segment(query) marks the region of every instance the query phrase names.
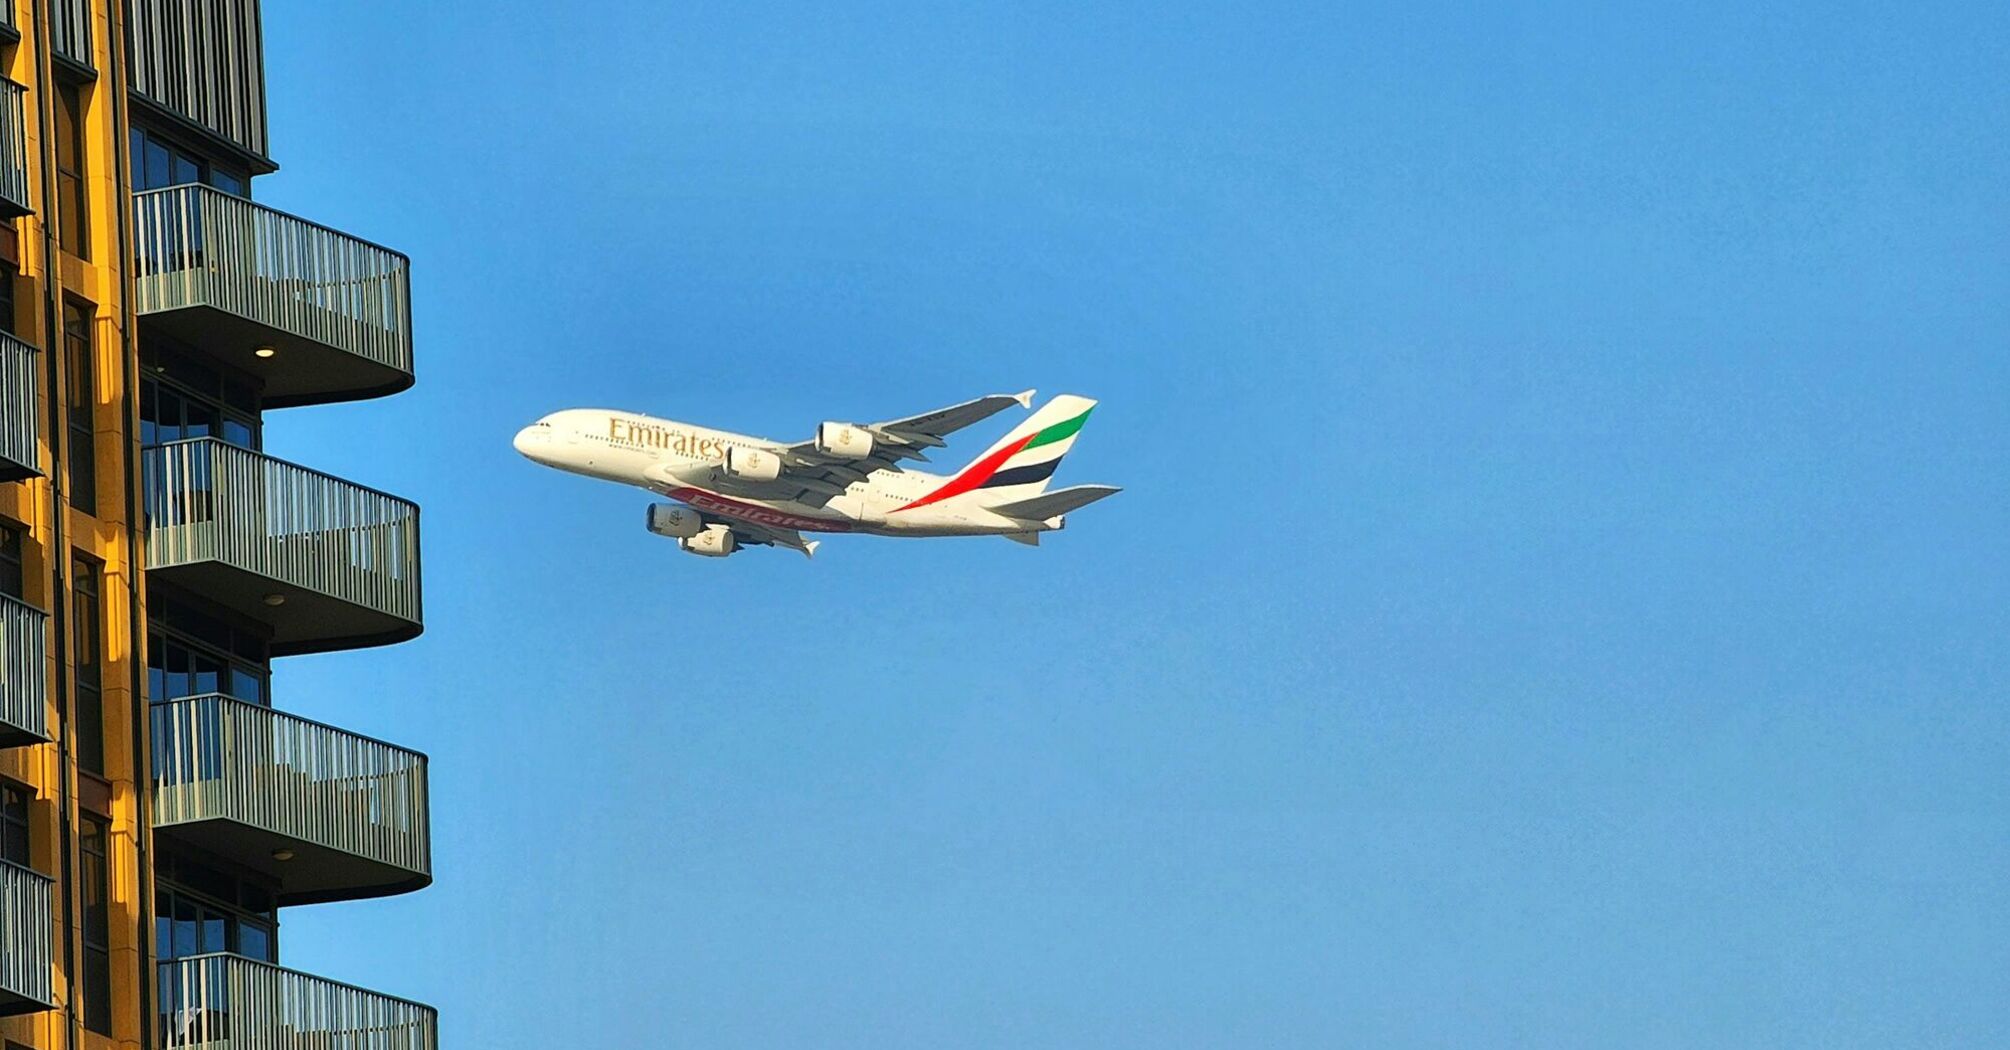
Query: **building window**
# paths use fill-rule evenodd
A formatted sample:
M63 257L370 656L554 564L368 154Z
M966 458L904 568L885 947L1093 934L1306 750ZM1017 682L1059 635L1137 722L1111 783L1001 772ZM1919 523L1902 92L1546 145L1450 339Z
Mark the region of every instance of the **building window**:
M24 531L12 523L0 520L0 593L19 601L25 600L24 543Z
M150 598L150 630L148 650L148 699L157 702L213 694L221 694L269 707L269 647L264 637L202 614L156 590Z
M257 450L260 446L260 405L257 381L236 371L213 367L156 335L143 339L141 350L142 374L142 444L149 445L184 439L216 436L236 446Z
M11 783L0 782L0 859L21 867L29 867L31 859L29 816L30 790Z
M92 328L93 308L75 300L66 300L63 309L63 336L68 388L67 410L69 433L68 472L70 506L89 514L96 514L95 406L96 402L94 342Z
M55 131L58 175L58 240L64 249L82 258L88 258L88 226L85 208L85 156L83 87L73 84L59 84L55 91Z
M179 637L156 631L150 634L148 652L150 701L161 702L183 698L220 694L266 706L268 672L264 666L233 659Z
M261 446L258 390L253 381L196 361L193 357L162 346L160 337L146 337L142 342L141 443L146 447L180 440L217 437L232 445L257 451Z
M78 763L84 770L101 775L105 773L105 734L103 697L103 669L101 573L97 565L79 553L73 557L72 577L75 702L74 744Z
M110 910L111 902L108 859L109 827L104 819L86 814L81 821L80 854L81 858L80 875L83 897L83 949L82 953L83 1019L87 1030L106 1036L112 1035L112 986L110 960Z
M277 901L269 885L204 864L180 853L157 854L156 947L162 961L215 952L229 952L268 962L277 962ZM167 988L162 1002L173 1001Z
M222 415L217 407L150 378L142 382L141 443L146 447L169 442L218 436L222 428Z
M225 168L180 148L152 132L136 127L131 131L131 153L135 192L186 184L206 184L237 197L248 197L248 178L240 172Z
M227 952L266 962L276 962L276 925L270 913L252 914L231 906L220 905L181 887L163 884L156 893L156 949L162 962L199 955Z
M17 334L15 281L18 275L12 268L0 267L0 331L11 335Z

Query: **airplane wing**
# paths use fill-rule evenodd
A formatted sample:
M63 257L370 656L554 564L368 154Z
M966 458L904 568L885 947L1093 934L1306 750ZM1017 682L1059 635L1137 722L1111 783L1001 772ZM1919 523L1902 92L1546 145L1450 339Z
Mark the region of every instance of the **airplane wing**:
M974 424L1016 404L1023 408L1030 408L1035 391L1027 390L1014 395L995 394L919 415L870 425L865 428L885 438L891 443L936 447L942 446L947 435Z
M781 478L762 486L767 493L788 492L788 499L819 506L878 469L900 471L903 460L927 461L924 449L946 445L946 436L1013 406L1030 407L1034 391L1028 390L1015 395L994 394L919 415L859 426L873 436L873 451L866 458L845 458L819 452L814 439L778 449L785 465Z
M719 524L727 526L733 532L736 543L741 546L752 546L765 545L793 549L813 558L820 541L806 541L799 532L701 513L701 518L708 524Z

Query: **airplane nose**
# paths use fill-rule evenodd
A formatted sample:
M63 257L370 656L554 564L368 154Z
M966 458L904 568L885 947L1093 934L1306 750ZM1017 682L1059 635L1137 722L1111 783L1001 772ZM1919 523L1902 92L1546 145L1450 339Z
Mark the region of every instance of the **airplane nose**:
M536 460L540 452L548 445L550 438L549 428L533 425L522 429L514 437L513 446L519 453Z

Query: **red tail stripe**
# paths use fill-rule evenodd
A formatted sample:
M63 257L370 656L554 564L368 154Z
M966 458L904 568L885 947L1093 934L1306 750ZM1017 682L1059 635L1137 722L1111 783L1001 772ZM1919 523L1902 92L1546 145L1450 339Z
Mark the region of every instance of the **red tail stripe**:
M894 511L909 510L953 497L978 488L1000 468L1004 462L1021 451L1035 438L1036 434L1029 434L974 463L967 469L940 488L926 496Z

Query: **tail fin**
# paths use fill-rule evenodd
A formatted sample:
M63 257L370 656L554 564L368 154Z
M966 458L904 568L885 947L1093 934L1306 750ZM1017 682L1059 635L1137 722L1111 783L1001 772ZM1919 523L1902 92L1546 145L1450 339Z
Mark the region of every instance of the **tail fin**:
M987 506L989 510L1005 516L1026 521L1043 521L1069 513L1121 491L1118 487L1103 485L1081 485L1055 491L1000 505Z
M978 490L1001 502L1027 499L1044 491L1060 462L1097 403L1091 399L1074 395L1056 396L944 485L900 509L912 509Z

